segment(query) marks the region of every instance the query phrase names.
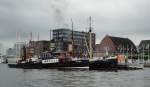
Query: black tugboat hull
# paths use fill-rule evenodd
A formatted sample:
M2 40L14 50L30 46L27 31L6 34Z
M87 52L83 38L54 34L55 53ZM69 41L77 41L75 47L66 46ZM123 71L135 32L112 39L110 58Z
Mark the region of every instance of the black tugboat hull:
M114 70L118 69L118 64L116 59L112 59L108 60L103 60L91 61L89 64L89 69L92 70Z
M44 64L40 63L25 63L13 64L9 64L7 65L11 68L16 68L31 69L43 69L41 68L45 69L60 68L67 68L71 67L69 68L74 67L88 67L89 65L89 61L88 60L84 61L86 60L82 61L78 61L80 62L74 61L63 62L55 63L48 63Z
M89 69L92 70L103 70L109 71L112 70L110 71L114 70L112 71L116 70L114 71L119 70L136 70L141 69L143 68L130 67L126 64L121 65L120 63L119 65L117 59L110 59L108 60L101 60L93 61L89 63Z
M36 64L24 63L20 64L22 63L18 64L8 64L8 67L11 68L17 68L30 69L41 69L42 68L41 64Z

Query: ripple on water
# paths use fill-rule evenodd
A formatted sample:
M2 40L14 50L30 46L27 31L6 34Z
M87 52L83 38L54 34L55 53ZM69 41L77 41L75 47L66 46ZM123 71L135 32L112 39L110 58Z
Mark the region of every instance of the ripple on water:
M107 72L103 71L98 71L80 70L69 70L45 69L18 69L8 68L7 65L3 64L0 64L0 87L150 87L150 70L149 68L143 69L145 70L127 71L121 71L115 72L111 71Z

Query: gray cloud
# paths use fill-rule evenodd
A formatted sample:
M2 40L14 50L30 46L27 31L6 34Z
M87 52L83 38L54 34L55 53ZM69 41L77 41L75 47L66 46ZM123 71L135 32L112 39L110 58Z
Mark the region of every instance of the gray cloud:
M150 28L150 9L149 11L150 5L149 7L150 1L148 0L43 0L45 1L37 0L0 0L0 42L4 44L5 44L6 47L10 47L14 44L13 43L17 41L16 34L18 31L20 34L21 40L24 41L28 41L30 37L29 36L30 32L34 32L33 33L34 38L36 41L37 33L40 33L40 39L49 39L49 29L51 28L64 27L70 27L71 23L70 24L70 19L72 18L74 22L74 26L76 30L86 30L88 27L88 17L92 15L93 21L93 30L97 35L97 43L100 43L100 41L105 35L106 34L131 38L136 44L139 44L140 40L143 39L150 39L150 34L149 36Z

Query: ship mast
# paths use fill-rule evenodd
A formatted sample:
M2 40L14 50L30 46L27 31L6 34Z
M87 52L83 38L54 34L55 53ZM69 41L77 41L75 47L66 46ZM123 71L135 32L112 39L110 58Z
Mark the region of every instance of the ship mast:
M49 41L50 39L49 49L51 52L51 45L52 47L51 43L52 44L51 40L53 39L51 39L52 33L52 29L50 28L49 32L50 30L49 34L50 33Z
M73 38L74 40L73 33L73 28L74 28L73 24L73 20L71 18L71 25L72 31L71 35L72 45L72 57L74 57L74 41Z
M149 55L149 42L148 45L148 62L150 62Z
M89 48L90 46L89 54L91 60L93 57L92 53L93 54L92 41L92 33L91 20L91 15L89 18L89 23L90 21L89 26Z

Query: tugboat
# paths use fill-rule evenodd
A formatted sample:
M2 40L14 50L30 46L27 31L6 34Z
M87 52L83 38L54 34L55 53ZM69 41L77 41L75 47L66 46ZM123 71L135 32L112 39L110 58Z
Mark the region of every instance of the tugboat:
M8 66L12 68L23 68L34 69L49 68L57 68L55 69L60 68L89 68L89 60L86 58L78 58L75 56L74 55L74 51L73 53L74 49L73 34L73 22L72 24L72 39L71 44L68 45L71 45L71 49L73 49L69 52L60 52L56 53L52 51L50 52L46 52L45 51L44 56L40 56L39 59L38 57L34 58L36 57L28 58L26 55L26 48L24 45L23 50L23 56L21 57L22 59L18 61L16 62L18 63L12 64L9 63ZM33 61L34 59L38 59L37 60Z
M90 70L134 70L143 69L143 64L141 64L138 62L130 62L128 58L124 55L122 54L120 54L116 56L112 56L108 57L108 56L104 58L100 59L95 59L97 60L90 61L89 68L90 66Z
M102 58L93 58L93 52L92 48L93 50L92 45L91 34L92 30L91 25L91 18L90 16L90 20L89 35L90 38L89 39L90 44L89 42L89 57L90 55L89 62L89 69L92 70L131 70L142 69L143 67L144 66L138 63L130 63L128 62L128 58L125 58L124 52L123 54L118 54L114 56L110 56L108 55L108 51L106 48L106 56Z
M63 68L84 68L89 66L89 62L88 59L76 58L72 59L69 57L63 55L65 54L61 54L58 58L58 56L56 57L54 56L50 53L47 52L43 54L46 55L51 55L49 56L42 57L41 55L41 58L34 57L29 59L26 58L26 56L22 57L22 59L18 61L18 62L14 64L15 63L11 64L9 62L8 66L11 68L17 68L32 69L42 69L44 68L49 69L56 68L54 69ZM25 53L25 50L24 51Z
M103 58L101 59L97 58L93 58L93 54L92 41L92 33L91 20L91 16L90 19L88 20L90 20L89 35L89 51L88 49L89 53L89 69L92 70L104 70L113 69L117 67L117 59L111 58Z

